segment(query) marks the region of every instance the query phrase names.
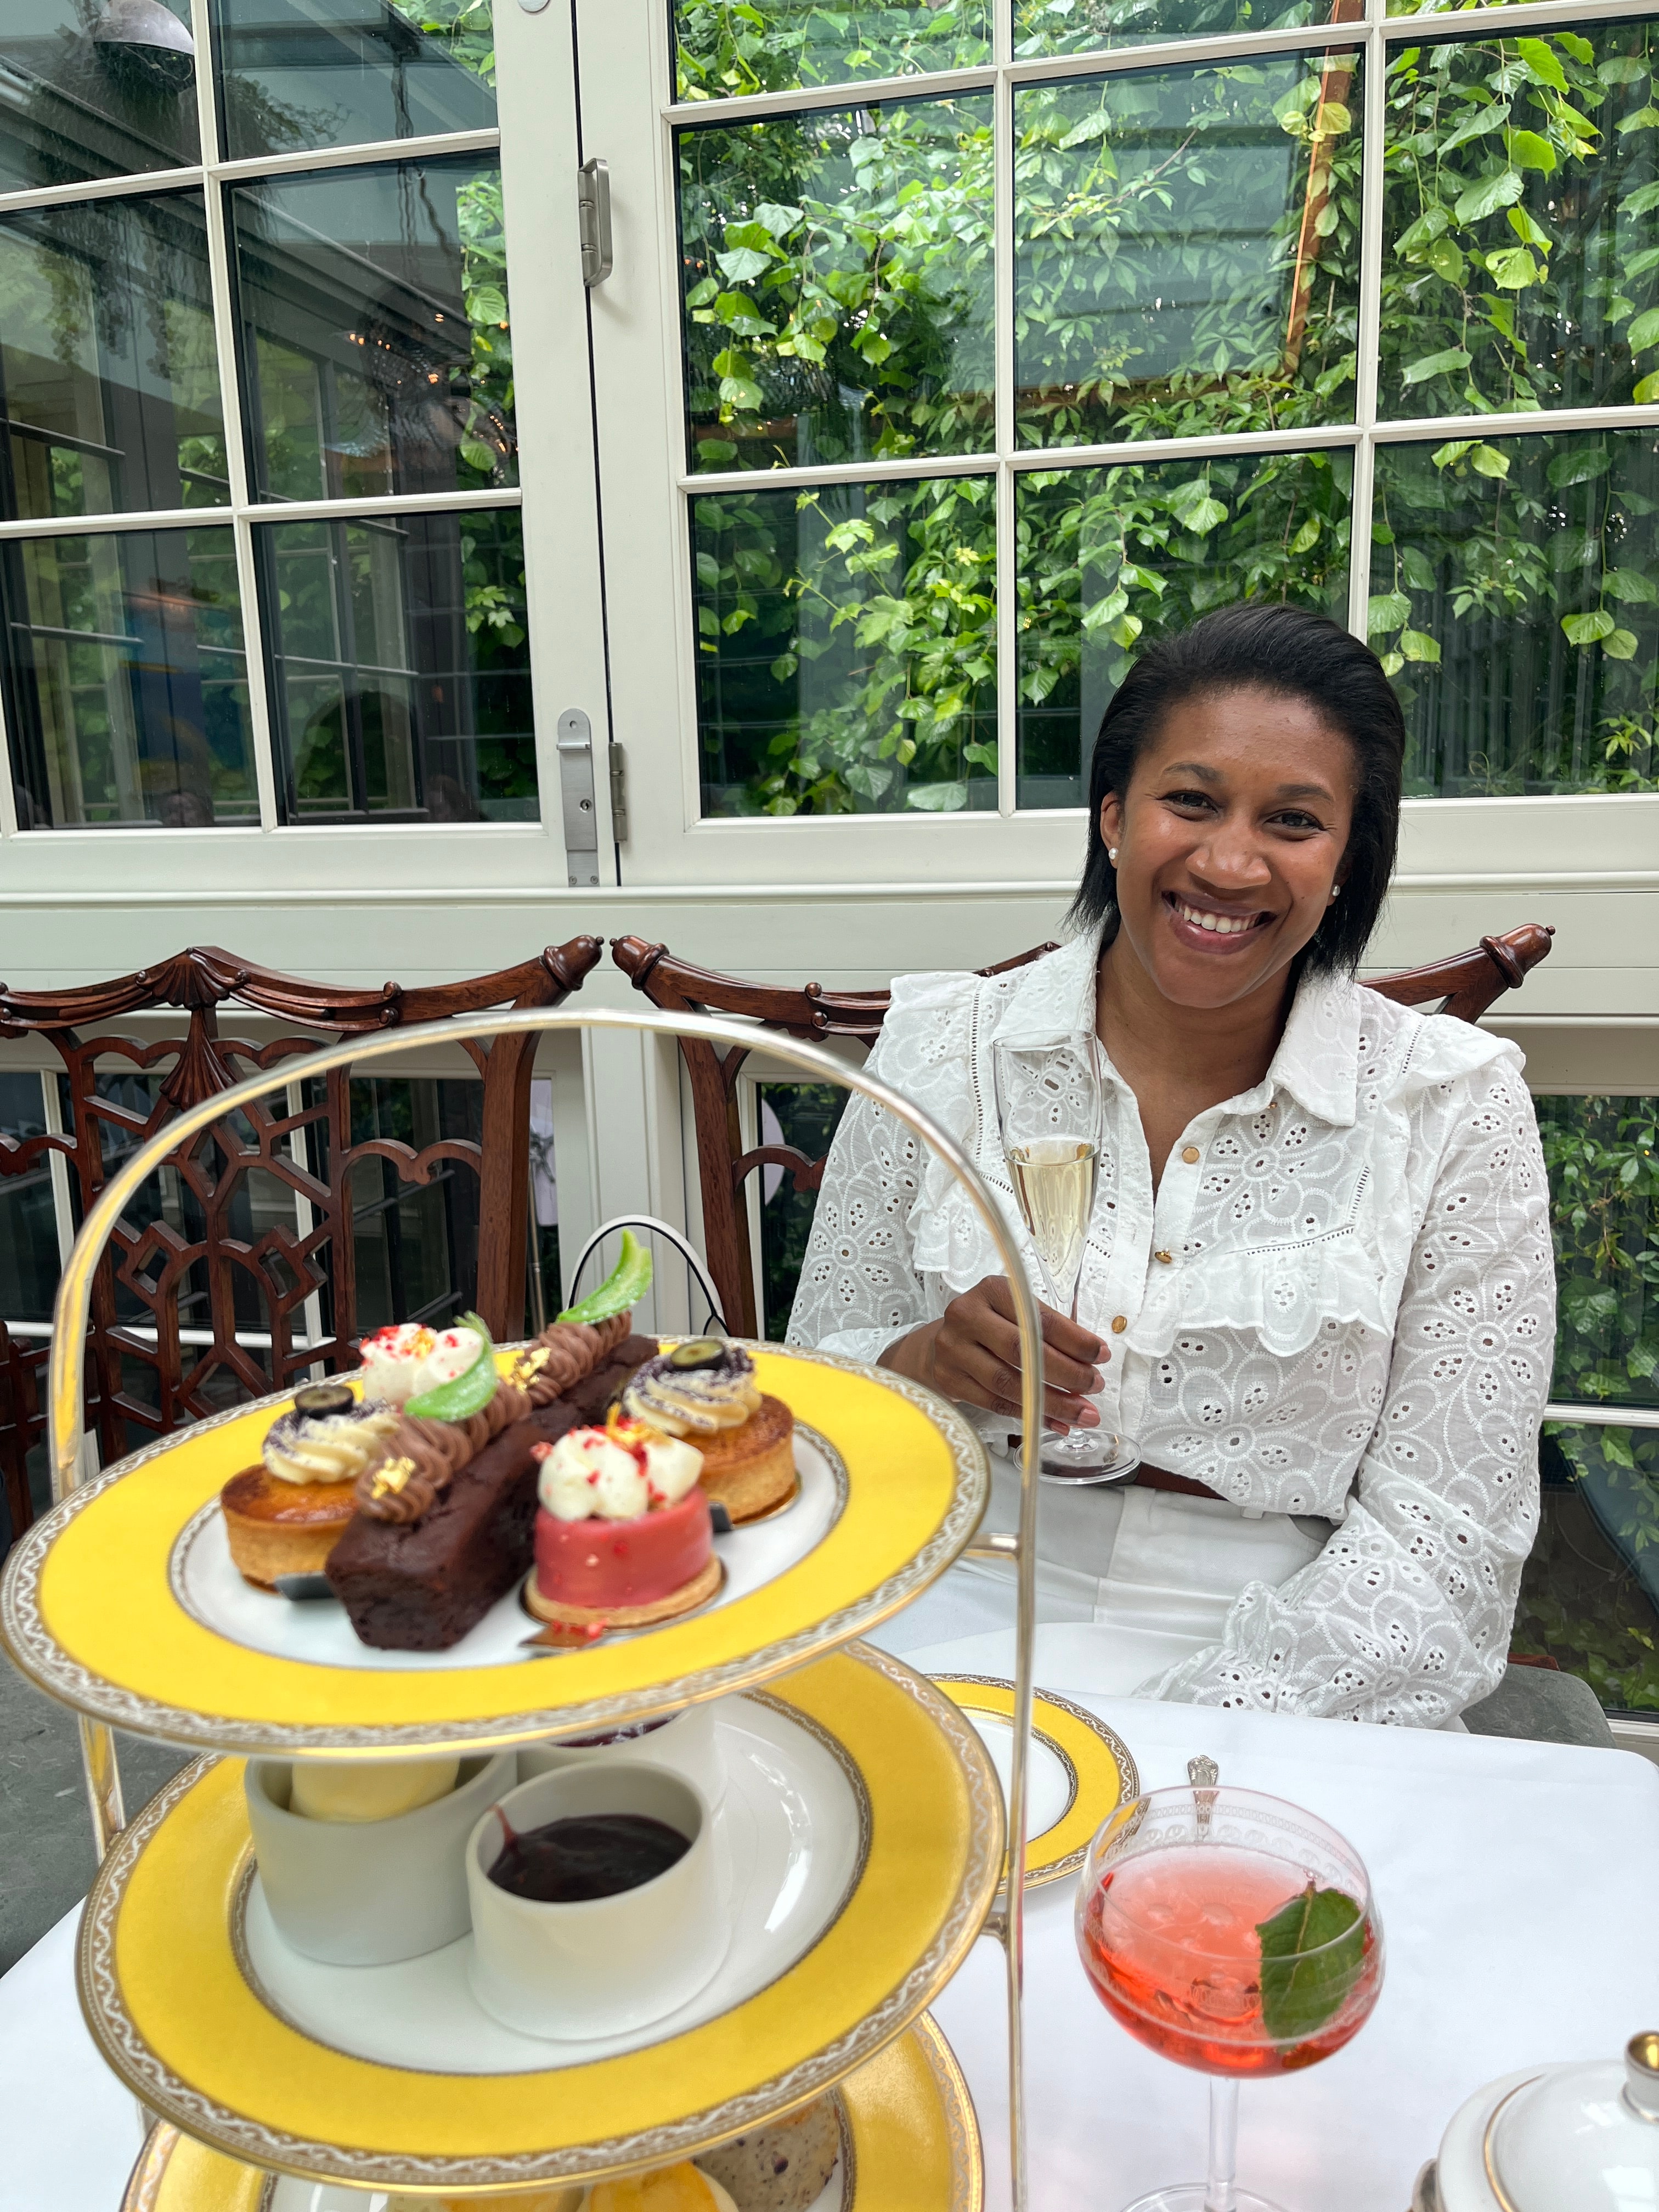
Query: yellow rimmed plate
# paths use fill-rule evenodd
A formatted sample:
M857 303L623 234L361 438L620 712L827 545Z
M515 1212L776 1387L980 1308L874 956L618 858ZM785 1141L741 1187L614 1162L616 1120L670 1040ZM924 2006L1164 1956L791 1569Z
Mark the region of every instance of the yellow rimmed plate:
M1079 1869L1096 1830L1120 1805L1140 1794L1136 1763L1119 1736L1087 1710L1055 1693L1038 1689L1033 1698L1034 1759L1031 1765L1026 1889L1060 1881ZM1006 1790L1011 1759L1014 1685L1005 1679L972 1675L935 1675L932 1679L981 1729Z
M837 1500L816 1541L769 1578L690 1617L548 1658L513 1651L486 1664L434 1663L429 1655L349 1651L349 1665L256 1647L214 1625L190 1599L191 1561L223 1483L252 1460L283 1397L202 1422L82 1486L15 1546L0 1589L0 1633L14 1659L41 1687L83 1712L155 1738L200 1748L276 1753L392 1755L418 1747L498 1748L551 1735L593 1733L691 1702L746 1688L796 1668L884 1620L923 1590L963 1551L983 1515L989 1477L982 1445L963 1416L933 1393L886 1371L823 1355L750 1344L762 1387L789 1403L814 1451L833 1466ZM722 1544L778 1544L787 1515L749 1537L741 1528Z
M837 2103L842 2136L841 2163L819 2205L830 2212L982 2212L983 2160L972 2100L955 2056L931 2014L924 2013L910 2029L830 2092ZM152 2129L124 2199L120 2212L290 2212L291 2182L231 2159L163 2123ZM362 2195L339 2202L361 2212Z
M82 2008L103 2057L149 2110L229 2157L267 2169L368 2189L521 2189L640 2170L695 2154L823 2093L899 2037L953 1975L990 1910L1005 1856L1001 1800L990 1758L965 1715L903 1662L860 1644L791 1676L768 1700L830 1745L859 1783L870 1812L860 1860L838 1908L808 1949L741 2003L691 2027L617 2055L509 2073L451 2072L384 2063L335 2049L279 2014L253 1984L238 1931L251 1847L238 1760L200 1762L173 1778L110 1850L82 1915L78 1972Z

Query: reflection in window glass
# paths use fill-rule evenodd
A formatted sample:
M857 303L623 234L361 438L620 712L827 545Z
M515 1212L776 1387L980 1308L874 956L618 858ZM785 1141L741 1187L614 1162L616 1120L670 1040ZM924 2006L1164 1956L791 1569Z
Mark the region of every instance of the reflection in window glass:
M1363 0L1012 0L1016 58L1092 52L1155 40L1172 40L1361 20L1364 15Z
M1059 445L1308 425L1352 417L1358 307L1360 159L1358 55L1346 49L1328 55L1267 57L1251 65L1188 68L1023 88L1015 94L1017 417L1025 442Z
M260 495L279 500L484 489L518 481L500 169L491 161L461 155L416 163L371 165L265 181L230 193L253 424L252 468Z
M514 508L262 526L256 534L273 672L272 704L289 821L388 817L453 821L538 819L521 516Z
M1559 1298L1553 1401L1619 1401L1659 1407L1659 1097L1546 1096L1535 1102L1551 1188Z
M225 503L229 492L201 195L189 192L161 198L86 201L11 216L0 222L0 402L10 462L0 484L6 515L28 518Z
M769 1340L783 1341L805 1257L817 1202L817 1192L796 1190L790 1170L769 1164L759 1170L763 1304L762 1334ZM769 1083L756 1085L761 1144L793 1146L814 1161L826 1154L850 1094L836 1084Z
M232 531L200 527L10 541L0 547L0 605L5 617L4 672L18 819L24 829L145 823L173 828L257 822L258 811L241 613Z
M821 0L760 0L757 6L732 7L725 0L673 0L677 95L682 100L706 100L969 66L992 59L991 0L921 0L921 4L881 4L881 0L858 0L850 7L825 7Z
M1481 441L1473 422L1469 436L1437 445L1383 445L1376 448L1370 632L1405 706L1409 735L1407 791L1419 796L1659 789L1659 436L1652 430L1586 432Z
M213 0L226 150L233 157L494 127L496 122L492 0L333 0L320 9L311 0Z
M33 189L108 175L143 173L191 165L200 160L195 88L195 58L188 0L155 0L142 9L90 5L88 0L0 0L0 191Z
M691 502L703 809L709 815L943 811L996 806L994 499L990 478L961 477L699 496Z
M59 1272L59 1244L48 1155L43 1153L22 1173L0 1178L0 1322L47 1322L51 1320ZM42 1077L38 1072L0 1073L0 1134L16 1145L45 1133L46 1125Z
M1018 478L1018 805L1072 807L1085 804L1090 760L1103 710L1138 645L1179 630L1213 608L1243 599L1283 600L1313 608L1346 623L1352 459L1342 452L1274 454L1025 474Z
M1589 1680L1610 1708L1659 1711L1659 1430L1629 1425L1549 1425L1540 1451L1544 1508L1539 1537L1525 1572L1515 1639L1519 1649L1547 1654ZM1536 1101L1549 1178L1560 1295L1553 1400L1649 1407L1659 1405L1659 1098L1544 1097Z
M1659 23L1650 18L1504 40L1410 46L1389 68L1379 403L1386 415L1415 416L1623 404L1659 398L1659 121L1650 71L1659 46Z
M985 94L869 110L835 110L681 134L679 146L690 437L693 465L722 471L988 449L992 443L992 105Z
M465 1162L441 1159L424 1184L403 1181L392 1161L374 1157L354 1164L349 1174L358 1325L361 1334L405 1319L441 1327L476 1304L478 1251L478 1179ZM350 1084L351 1142L390 1141L419 1151L436 1142L482 1142L483 1085L474 1079L353 1078Z

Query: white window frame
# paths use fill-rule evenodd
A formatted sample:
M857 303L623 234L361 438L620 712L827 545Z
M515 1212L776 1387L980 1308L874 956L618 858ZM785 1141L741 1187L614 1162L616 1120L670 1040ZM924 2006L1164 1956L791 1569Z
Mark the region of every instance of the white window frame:
M624 883L901 886L969 891L978 884L1055 892L1074 878L1084 846L1082 809L1016 811L1012 589L1014 478L1021 471L1315 447L1354 453L1353 544L1370 546L1372 457L1378 445L1444 440L1474 418L1377 419L1376 377L1387 49L1454 30L1465 40L1655 14L1653 0L1540 0L1535 4L1389 18L1377 0L1356 23L1234 34L1015 63L1009 55L1008 0L996 0L997 60L984 67L677 106L666 0L576 0L583 154L605 159L611 179L615 270L591 297L604 548L610 580L612 729L629 763L629 830L622 863ZM1011 143L1012 88L1025 82L1340 46L1364 52L1366 155L1357 420L1319 430L1039 450L1015 447L1012 416L1012 203L1006 161L999 162L996 194L997 406L994 455L696 476L685 465L673 134L679 126L974 88L994 91L1002 147ZM969 473L997 477L1000 768L998 812L706 819L701 816L688 512L691 493ZM1407 800L1402 835L1401 886L1659 888L1659 795L1595 795ZM1479 418L1483 436L1582 427L1659 427L1659 405ZM1350 580L1349 624L1363 633L1370 576L1357 556Z
M0 870L9 893L125 891L315 896L421 890L454 895L513 887L533 897L567 883L556 735L559 714L574 706L587 713L602 746L605 720L601 594L588 410L589 369L574 195L576 111L568 19L535 22L509 0L497 0L498 127L236 160L220 158L209 0L191 0L203 160L191 166L0 195L0 216L29 208L192 189L202 192L232 495L226 506L0 522L0 537L15 539L229 526L234 534L246 659L259 823L182 830L137 824L19 831L11 773L0 775ZM520 443L520 484L511 489L289 502L258 500L250 481L244 437L223 187L232 183L471 152L501 159ZM496 507L524 509L540 821L531 823L280 824L263 632L257 593L252 532L256 524ZM607 802L602 805L599 880L616 879Z

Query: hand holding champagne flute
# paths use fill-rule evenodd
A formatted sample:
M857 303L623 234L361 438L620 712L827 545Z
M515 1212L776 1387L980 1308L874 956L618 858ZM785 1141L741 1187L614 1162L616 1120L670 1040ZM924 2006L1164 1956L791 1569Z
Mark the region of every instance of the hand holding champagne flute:
M1059 1040L1029 1045L999 1039L994 1046L994 1069L1000 1132L1013 1194L1033 1245L1050 1304L1076 1323L1078 1289L1095 1198L1103 1114L1101 1046L1092 1032L1080 1032ZM1043 1444L1042 1473L1048 1480L1098 1484L1129 1474L1140 1463L1138 1450L1101 1424L1076 1426Z

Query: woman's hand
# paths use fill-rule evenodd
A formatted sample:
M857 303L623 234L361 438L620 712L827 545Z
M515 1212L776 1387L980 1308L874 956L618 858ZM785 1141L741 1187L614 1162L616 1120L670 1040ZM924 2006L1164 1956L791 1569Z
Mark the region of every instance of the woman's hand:
M993 1274L950 1303L942 1319L912 1331L888 1347L878 1363L939 1390L943 1395L1020 1420L1021 1378L1018 1336L1011 1289L1006 1277ZM1054 1431L1098 1425L1099 1412L1085 1400L1103 1387L1099 1368L1110 1359L1110 1350L1098 1337L1048 1307L1041 1305L1044 1345L1045 1427Z

